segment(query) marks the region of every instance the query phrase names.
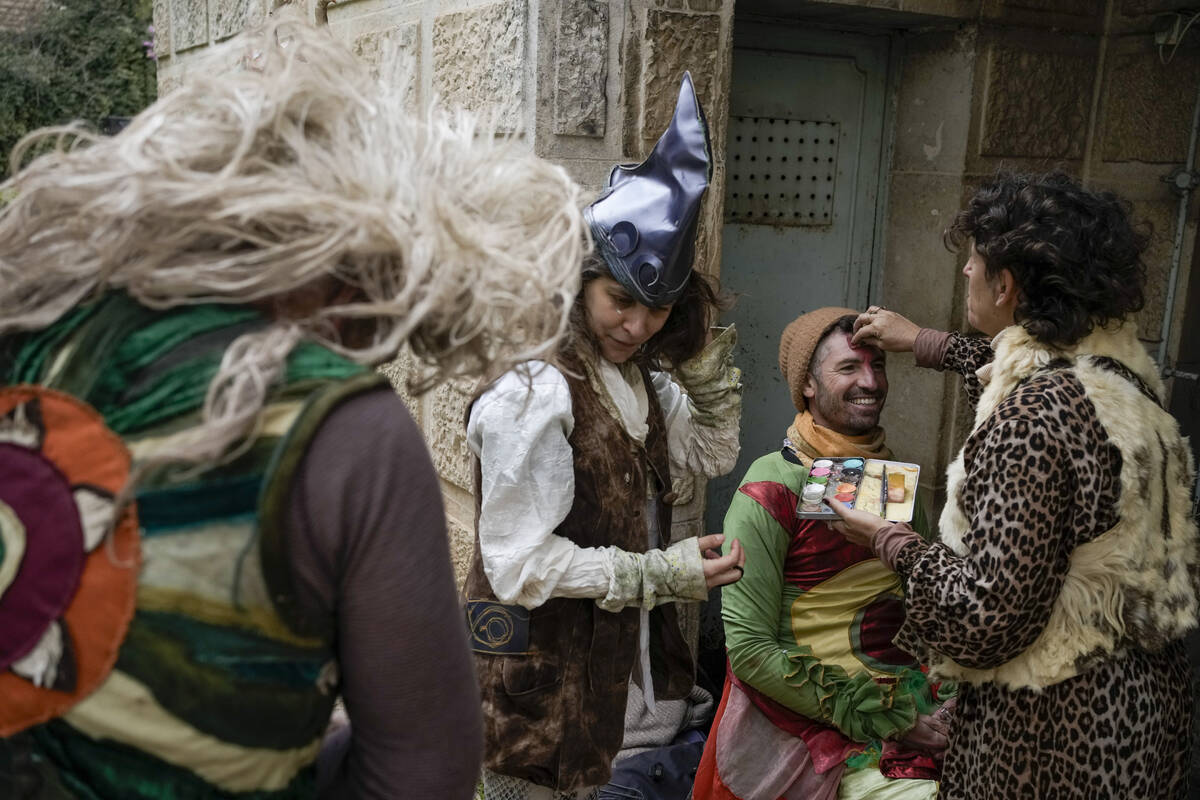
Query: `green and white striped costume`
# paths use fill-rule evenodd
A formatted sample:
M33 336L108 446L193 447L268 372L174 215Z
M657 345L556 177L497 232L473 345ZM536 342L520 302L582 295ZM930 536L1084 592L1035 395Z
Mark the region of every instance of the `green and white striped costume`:
M0 741L0 767L37 772L42 782L35 797L140 800L144 798L300 798L314 795L314 762L335 697L338 679L332 631L296 611L287 558L287 540L281 524L291 478L320 422L343 399L381 384L379 376L319 346L302 342L288 357L285 378L268 397L259 434L250 448L231 462L200 473L166 467L155 470L137 488L136 503L141 529L142 566L137 581L135 612L111 672L99 688L61 716ZM43 386L70 394L94 408L127 445L136 464L150 442L195 424L225 348L238 336L267 324L258 312L243 306L197 305L158 311L140 306L121 293L77 307L51 327L2 342L8 355L5 383Z

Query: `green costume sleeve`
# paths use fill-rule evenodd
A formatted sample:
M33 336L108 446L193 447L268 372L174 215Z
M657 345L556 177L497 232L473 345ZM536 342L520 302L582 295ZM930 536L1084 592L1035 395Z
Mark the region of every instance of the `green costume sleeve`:
M791 534L759 503L740 491L735 494L725 519L726 552L736 538L746 550L745 574L741 580L723 588L722 607L728 655L734 674L743 682L786 707L806 717L836 727L853 740L864 742L895 737L913 726L917 713L917 693L911 681L902 679L889 686L875 682L867 671L851 677L841 666L822 663L809 648L795 642L789 629L781 633L784 596L783 569ZM743 483L748 482L762 464L756 463Z
M933 541L935 537L935 530L931 528L928 517L921 499L920 493L918 493L914 503L914 510L913 517L910 524L913 529L924 541L929 542Z

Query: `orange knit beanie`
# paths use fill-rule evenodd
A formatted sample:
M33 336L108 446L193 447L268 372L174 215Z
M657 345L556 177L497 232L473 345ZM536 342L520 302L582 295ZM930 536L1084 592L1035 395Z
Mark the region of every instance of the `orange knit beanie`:
M806 399L803 394L812 357L819 343L832 325L843 316L852 315L857 316L860 312L849 308L833 307L824 307L802 315L789 324L780 336L779 365L785 381L789 387L795 407L800 411L806 410Z

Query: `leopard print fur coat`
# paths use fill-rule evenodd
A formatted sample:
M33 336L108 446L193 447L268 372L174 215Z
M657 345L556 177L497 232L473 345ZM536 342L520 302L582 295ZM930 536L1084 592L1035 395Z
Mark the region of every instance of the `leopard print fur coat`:
M941 789L941 798L1183 798L1186 794L1190 722L1189 673L1181 635L1196 624L1196 529L1186 504L1192 464L1174 421L1161 410L1162 385L1131 326L1114 330L1099 330L1068 352L1043 347L1018 328L1008 329L993 351L986 341L953 335L940 366L963 373L969 398L978 401L975 426L949 473L948 501L937 544L908 543L895 559L906 588L906 622L895 642L930 663L936 673L963 681Z

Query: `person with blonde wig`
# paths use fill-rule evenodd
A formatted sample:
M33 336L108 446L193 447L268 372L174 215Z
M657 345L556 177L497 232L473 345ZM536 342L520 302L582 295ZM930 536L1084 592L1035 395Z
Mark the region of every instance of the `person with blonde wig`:
M68 128L37 133L17 148L0 215L0 702L0 779L6 797L105 798L316 797L318 753L336 696L343 696L353 728L344 757L320 772L327 797L467 798L478 776L482 741L478 694L455 593L436 476L416 424L373 366L409 345L423 367L417 390L445 377L493 373L552 352L567 326L587 237L576 187L564 172L459 115L406 113L403 93L382 86L328 35L285 17L239 37L221 51L234 70L202 76L157 101L111 139Z

